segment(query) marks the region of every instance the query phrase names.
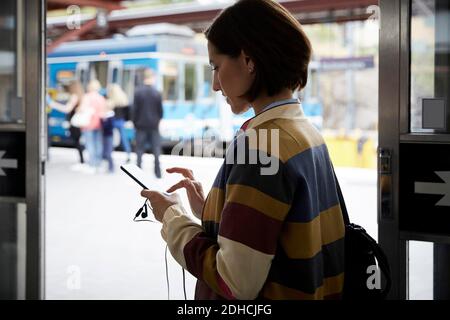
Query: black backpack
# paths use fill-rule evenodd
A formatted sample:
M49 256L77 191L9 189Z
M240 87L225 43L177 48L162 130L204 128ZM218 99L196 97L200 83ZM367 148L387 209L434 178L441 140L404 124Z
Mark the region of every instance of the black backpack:
M345 225L345 264L343 300L382 300L386 298L391 286L391 277L389 265L386 255L374 239L360 226L350 222L344 199L336 175L335 178L339 200ZM386 283L384 288L369 288L367 282L373 273L369 272L378 264L378 268L384 275Z

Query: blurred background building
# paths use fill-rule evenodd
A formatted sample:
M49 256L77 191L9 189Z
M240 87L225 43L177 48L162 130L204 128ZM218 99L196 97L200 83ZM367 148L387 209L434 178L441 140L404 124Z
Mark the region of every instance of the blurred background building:
M78 79L85 85L93 78L99 79L105 93L108 83L118 83L132 100L135 86L142 81L142 70L147 67L155 68L157 75L157 87L164 95L164 116L161 127L165 152L170 153L174 146L182 144L186 154L205 156L222 156L221 146L226 145L243 122L254 114L250 111L240 116L232 115L221 95L211 91L211 74L208 64L205 40L201 33L215 15L231 1L195 1L77 1L49 0L47 17L48 91L53 98L61 102L67 101L68 95L63 89L64 85L74 79ZM313 44L314 53L310 68L310 75L307 87L299 94L306 114L317 127L323 132L336 165L341 166L372 168L376 167L378 76L378 22L376 1L370 0L338 1L301 0L297 1L279 1L299 19ZM49 128L50 140L53 145L72 145L66 114L53 110L49 113ZM127 135L134 145L134 130L129 120L125 125ZM119 134L115 132L114 147L121 149ZM204 152L206 148L215 152Z
M161 158L162 168L181 165L190 167L208 191L220 163L224 147L246 119L254 115L252 111L234 116L220 93L213 93L211 86L212 77L203 31L220 11L232 2L224 0L174 1L98 1L47 0L47 89L52 98L63 103L70 97L64 86L75 78L85 86L92 78L100 81L102 94L106 95L108 84L115 83L122 87L132 104L134 90L142 81L144 67L156 70L156 87L162 92L164 115L160 126L165 153ZM120 173L112 175L96 174L94 184L91 176L67 169L68 164L74 162L75 153L62 148L51 148L48 174L47 271L47 297L59 299L120 299L124 298L151 299L165 299L163 248L157 225L136 225L129 220L129 211L140 205L139 188ZM313 53L307 87L296 94L301 100L306 115L325 137L354 222L365 226L369 233L377 239L376 216L376 161L378 110L378 0L293 0L281 2L302 24L313 45ZM48 126L50 144L54 147L73 145L66 113L49 109ZM169 258L172 298L182 298L181 275L177 264ZM63 213L58 210L68 199L59 190L78 195L77 205ZM177 181L177 176L165 175L161 181L148 177L152 186L169 185ZM125 126L127 136L135 148L135 132L131 121L126 121ZM109 220L106 229L103 215L92 215L101 211L107 202ZM116 129L114 133L114 146L119 152L124 149ZM187 275L188 298L192 294L195 280ZM144 167L151 172L152 158L150 154L144 160ZM112 156L120 163L125 161L125 153L117 152ZM178 157L178 155L193 155L198 157ZM73 248L68 255L66 248ZM99 194L95 200L92 194Z

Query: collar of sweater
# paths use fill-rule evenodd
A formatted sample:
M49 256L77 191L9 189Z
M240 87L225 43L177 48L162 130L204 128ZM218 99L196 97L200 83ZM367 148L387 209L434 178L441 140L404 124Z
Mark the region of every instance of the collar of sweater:
M305 116L301 104L287 104L281 106L275 107L262 112L260 114L256 115L248 120L241 126L241 130L245 131L256 127L268 121L276 119L291 119L295 120L305 119Z

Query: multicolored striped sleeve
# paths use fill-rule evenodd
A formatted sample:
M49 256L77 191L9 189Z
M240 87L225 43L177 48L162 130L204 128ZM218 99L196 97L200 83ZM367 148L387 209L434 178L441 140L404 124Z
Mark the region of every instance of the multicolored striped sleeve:
M261 174L262 165L249 164L235 165L231 171L226 189L225 204L222 213L218 240L221 250L217 256L217 270L236 297L247 299L253 299L257 297L267 278L276 250L283 223L291 207L293 195L293 184L288 178L284 164L275 157L271 157L271 165L277 162L278 170L273 174L267 175Z
M236 298L225 283L219 273L216 267L216 256L220 250L219 245L214 239L206 235L203 228L187 216L183 208L178 205L173 205L166 210L163 220L163 227L161 231L162 236L166 241L170 251L175 260L185 269L198 279L204 281L215 293L224 298L231 299Z
M284 165L278 158L270 156L270 165L277 169L271 174L262 174L267 166L260 163L237 164L233 165L227 181L224 197L224 205L220 215L219 232L217 242L206 235L201 226L193 226L191 220L183 214L180 208L176 206L169 208L164 217L164 225L163 229L167 235L167 242L174 258L196 277L204 282L216 293L224 298L237 299L253 299L257 297L267 278L276 249L283 222L291 206L294 189L293 183L289 179ZM207 217L218 216L213 213L203 213Z

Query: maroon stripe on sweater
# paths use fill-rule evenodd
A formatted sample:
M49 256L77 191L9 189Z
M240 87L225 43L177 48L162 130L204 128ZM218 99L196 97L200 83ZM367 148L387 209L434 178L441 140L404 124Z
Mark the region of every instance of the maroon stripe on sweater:
M232 202L226 202L222 215L219 231L219 235L228 239L239 242L261 252L268 254L275 254L279 233L282 226L282 222L271 218L257 210L245 205Z
M197 280L194 299L197 300L226 300L225 298L221 296L216 293L204 282L200 280Z
M236 299L228 286L217 272L217 282L220 289L224 294L225 297L229 300L234 300Z
M187 270L198 279L203 280L203 266L204 256L207 249L212 246L217 246L217 242L213 239L209 237L202 231L195 236L187 243L183 249L184 256L186 262Z

